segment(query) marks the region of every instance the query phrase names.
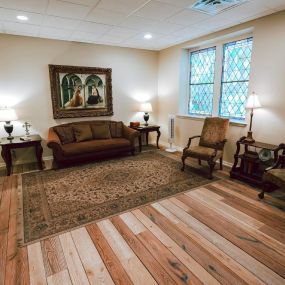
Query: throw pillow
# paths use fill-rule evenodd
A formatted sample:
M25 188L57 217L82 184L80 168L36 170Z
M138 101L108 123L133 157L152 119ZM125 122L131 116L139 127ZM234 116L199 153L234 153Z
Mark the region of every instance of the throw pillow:
M114 138L119 138L123 137L123 122L110 122L110 128L111 136Z
M58 136L61 142L61 144L65 144L74 143L75 141L75 139L73 129L71 126L58 126L54 127L54 130Z
M92 140L93 138L91 129L89 125L81 124L83 125L77 124L79 125L73 125L73 129L76 141L77 142L87 141L88 140Z
M109 126L108 124L104 123L97 124L93 123L95 124L91 124L91 127L94 140L95 139L110 139L111 137Z

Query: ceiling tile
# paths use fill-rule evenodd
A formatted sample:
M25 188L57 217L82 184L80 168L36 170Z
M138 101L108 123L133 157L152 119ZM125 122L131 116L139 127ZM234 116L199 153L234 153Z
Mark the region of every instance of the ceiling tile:
M89 6L94 6L100 1L98 0L63 0L66 2L72 3L80 5Z
M179 7L185 8L190 6L198 0L160 0L158 1L162 2L178 6Z
M118 36L126 38L129 37L131 37L137 34L138 32L137 30L125 28L119 27L114 27L109 31L106 33L109 35Z
M162 20L173 15L182 9L179 7L156 1L151 1L144 6L135 13L135 15L140 16L151 19L158 20Z
M45 16L43 21L42 25L48 27L52 27L66 29L73 29L77 27L79 25L80 21L61 17L51 16Z
M150 1L148 0L101 0L97 7L98 8L100 8L117 12L124 14L130 14L130 13L144 5L146 3Z
M93 33L91 33L80 31L75 31L71 36L70 38L71 40L87 42L95 42L100 36L97 35Z
M6 33L16 34L23 35L35 36L38 34L40 27L35 25L24 24L22 23L5 22L3 23Z
M146 31L154 26L157 22L158 21L149 20L151 19L146 19L142 17L134 16L129 16L125 21L120 24L120 26L132 28Z
M169 22L186 26L197 23L198 22L208 18L212 16L203 13L197 12L190 10L184 10L167 19Z
M92 11L91 12L86 19L93 22L107 24L116 25L123 21L126 17L126 15L108 10L96 8Z
M7 8L15 9L32 12L39 13L44 13L48 4L48 0L0 0L0 7Z
M68 18L81 19L85 18L90 10L91 10L91 7L79 5L67 2L65 2L57 0L50 0L47 12L48 15L59 16Z
M158 21L160 22L156 22L151 28L150 31L166 34L173 33L180 29L184 27L184 26L171 23L163 21Z
M68 30L56 28L46 27L42 27L39 33L40 36L48 37L50 38L63 39L67 39L71 36L72 32L71 30Z
M0 17L2 21L6 21L23 23L23 21L17 19L18 14L19 15L23 15L28 17L30 19L24 23L39 25L42 23L43 17L41 14L32 13L9 9L0 8Z
M78 31L81 31L95 34L100 35L108 31L113 27L111 26L106 25L102 24L99 24L91 22L84 21L80 23L80 24L77 28Z
M275 10L278 11L285 9L285 0L275 0L271 1L265 0L254 0L260 5L264 5L264 6Z
M196 36L198 37L199 36L202 34L206 33L205 32L203 29L195 27L196 26L189 26L191 27L187 27L182 29L175 32L175 35L179 37L179 36L183 37L187 37L192 38Z
M118 44L122 42L125 38L124 38L117 36L111 36L106 34L106 35L101 36L98 40L101 42L108 44Z

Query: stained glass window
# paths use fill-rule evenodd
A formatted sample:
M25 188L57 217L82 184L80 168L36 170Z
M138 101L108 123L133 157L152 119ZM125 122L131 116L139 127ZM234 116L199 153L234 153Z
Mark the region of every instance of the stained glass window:
M248 87L250 71L250 67L252 47L252 38L242 40L228 43L224 45L223 56L223 68L221 88L221 92L219 109L219 113L221 117L226 117L232 119L240 120L244 120L245 118L246 111L245 107L247 99L248 93Z
M191 52L190 57L190 92L189 109L189 114L194 115L211 115L213 106L214 85L215 63L216 51L215 47Z

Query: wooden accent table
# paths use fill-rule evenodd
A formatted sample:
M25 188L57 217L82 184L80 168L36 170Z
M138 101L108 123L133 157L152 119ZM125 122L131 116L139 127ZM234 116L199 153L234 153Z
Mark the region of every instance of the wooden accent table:
M152 125L144 126L146 125L141 125L138 127L134 127L128 126L131 128L136 130L140 132L139 141L139 145L140 153L142 150L142 140L141 138L142 134L146 134L146 145L148 145L149 132L157 131L157 138L156 142L158 150L159 148L159 139L161 134L160 130L160 126L156 125Z
M234 178L246 181L247 182L256 184L260 186L262 185L262 177L264 172L267 167L271 166L274 161L276 161L278 154L274 151L278 146L256 141L252 143L244 142L245 137L242 137L236 144L237 148L234 157L234 163L230 173L231 178ZM274 158L266 162L262 162L259 158L258 153L255 151L249 150L250 146L256 149L266 149L274 152ZM240 154L241 146L245 147L244 148L244 152ZM240 159L240 163L238 167L238 165Z
M26 141L20 140L20 136L14 138L13 140L9 140L6 138L2 138L0 142L0 144L2 148L1 155L6 164L7 176L10 176L12 172L12 161L11 150L13 149L20 148L24 148L33 146L35 148L35 152L37 159L39 169L42 171L43 167L42 157L43 149L41 145L42 138L38 135L31 135L30 137L31 141Z

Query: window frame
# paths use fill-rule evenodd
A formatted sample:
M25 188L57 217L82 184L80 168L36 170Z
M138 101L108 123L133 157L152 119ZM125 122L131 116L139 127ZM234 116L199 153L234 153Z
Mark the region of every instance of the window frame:
M252 62L254 47L254 37L252 32L249 33L241 34L237 36L225 37L219 40L212 40L207 43L198 44L192 47L187 49L187 53L188 69L187 67L188 76L187 74L188 79L186 91L187 95L187 101L184 101L186 108L183 108L184 110L182 117L187 117L195 119L203 119L210 116L214 117L218 117L225 118L220 115L219 110L220 106L220 102L222 86L223 64L223 49L224 45L228 43L247 39L252 38L251 68L252 70ZM215 70L214 79L214 87L213 104L212 115L207 116L203 115L190 114L188 105L191 99L190 88L190 71L191 69L190 64L190 60L191 52L207 49L215 46L216 50ZM243 120L230 118L230 122L241 126L246 125L246 116ZM251 89L251 76L252 72L250 71L248 91ZM248 96L250 92L246 95Z

